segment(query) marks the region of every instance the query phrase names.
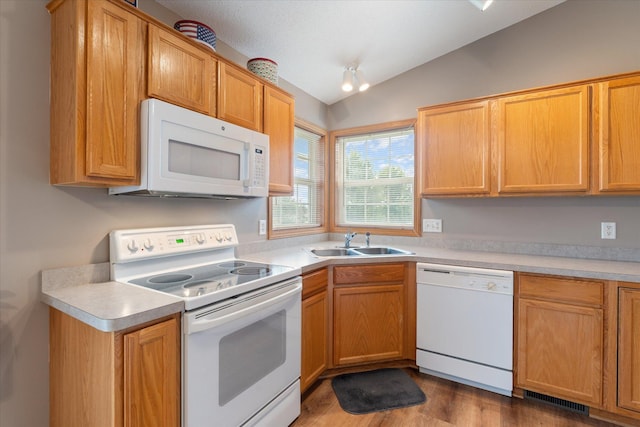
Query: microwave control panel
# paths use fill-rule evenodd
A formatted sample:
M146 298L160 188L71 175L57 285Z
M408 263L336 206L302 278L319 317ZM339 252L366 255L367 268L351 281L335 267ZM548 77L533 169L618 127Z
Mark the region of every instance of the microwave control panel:
M258 146L256 146L254 150L254 165L255 165L253 181L252 185L255 187L267 187L267 179L268 161L265 148Z

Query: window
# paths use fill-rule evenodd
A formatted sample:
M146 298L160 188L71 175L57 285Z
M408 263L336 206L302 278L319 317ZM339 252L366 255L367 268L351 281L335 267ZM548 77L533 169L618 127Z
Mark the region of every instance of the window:
M282 237L305 234L321 233L326 231L326 221L325 216L326 197L325 184L326 180L325 167L326 159L325 138L326 132L310 124L297 120L294 132L294 188L292 196L285 196L271 197L269 201L270 207L270 237Z
M334 193L335 207L332 218L335 231L360 228L365 229L373 228L387 230L386 234L416 235L415 218L419 217L417 213L419 198L415 197L416 180L415 163L414 122L413 120L336 132L332 137L335 155L334 166Z

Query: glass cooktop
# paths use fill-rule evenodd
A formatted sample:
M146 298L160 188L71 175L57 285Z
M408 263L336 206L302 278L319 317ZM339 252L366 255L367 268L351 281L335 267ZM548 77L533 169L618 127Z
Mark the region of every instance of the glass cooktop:
M130 280L130 283L185 298L196 297L266 278L290 271L292 267L259 263L241 260L231 260L214 264L188 268L174 271L156 274Z

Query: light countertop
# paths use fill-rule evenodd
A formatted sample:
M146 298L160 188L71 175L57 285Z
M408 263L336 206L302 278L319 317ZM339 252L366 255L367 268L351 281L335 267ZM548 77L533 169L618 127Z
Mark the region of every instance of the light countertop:
M42 282L41 301L99 330L106 332L118 331L183 311L184 303L179 297L152 291L144 288L117 282L109 281L109 263L42 271Z
M310 253L311 248L330 248L342 246L342 242L328 241L309 245L299 246L271 251L248 254L243 257L249 260L300 267L303 274L327 265L362 263L376 263L393 261L410 261L436 263L463 266L565 276L634 282L640 283L640 262L629 262L528 255L488 252L462 251L401 245L390 245L414 253L414 255L406 255L319 257Z
M102 331L108 332L121 330L183 311L184 303L180 298L139 287L109 280L109 263L42 271L42 284L41 301ZM474 252L400 245L393 246L416 253L411 255L357 256L328 258L315 256L310 251L312 245L302 245L288 248L242 255L243 259L300 268L303 274L328 265L413 261L544 274L640 283L640 262L625 262L484 252ZM313 244L313 248L328 248L341 246L342 242L325 241Z

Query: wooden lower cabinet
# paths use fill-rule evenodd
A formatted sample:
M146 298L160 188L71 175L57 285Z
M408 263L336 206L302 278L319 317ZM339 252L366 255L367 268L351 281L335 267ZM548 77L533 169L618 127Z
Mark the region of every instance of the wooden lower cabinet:
M179 371L180 357L177 348L178 333L176 319L171 319L124 335L124 426L146 426L168 427L179 425L180 419L179 391L180 383Z
M130 330L114 332L102 332L51 307L50 315L50 426L78 427L91 426L122 427L176 427L180 425L180 323L178 315Z
M302 317L301 379L301 391L304 392L328 368L328 350L327 346L329 334L329 328L328 315L329 311L327 286L328 282L328 271L326 267L303 276Z
M520 274L518 281L519 288L517 328L517 349L516 386L525 389L600 408L603 402L604 324L604 282L578 279Z
M640 288L620 288L619 292L618 359L618 400L617 405L622 408L637 412L640 419Z
M342 365L385 360L400 359L403 354L403 303L404 285L377 285L375 286L364 286L346 287L334 290L334 364Z
M345 266L335 266L333 278L334 283L333 296L333 365L338 366L402 359L405 353L406 339L406 305L405 264L401 263L388 264Z

